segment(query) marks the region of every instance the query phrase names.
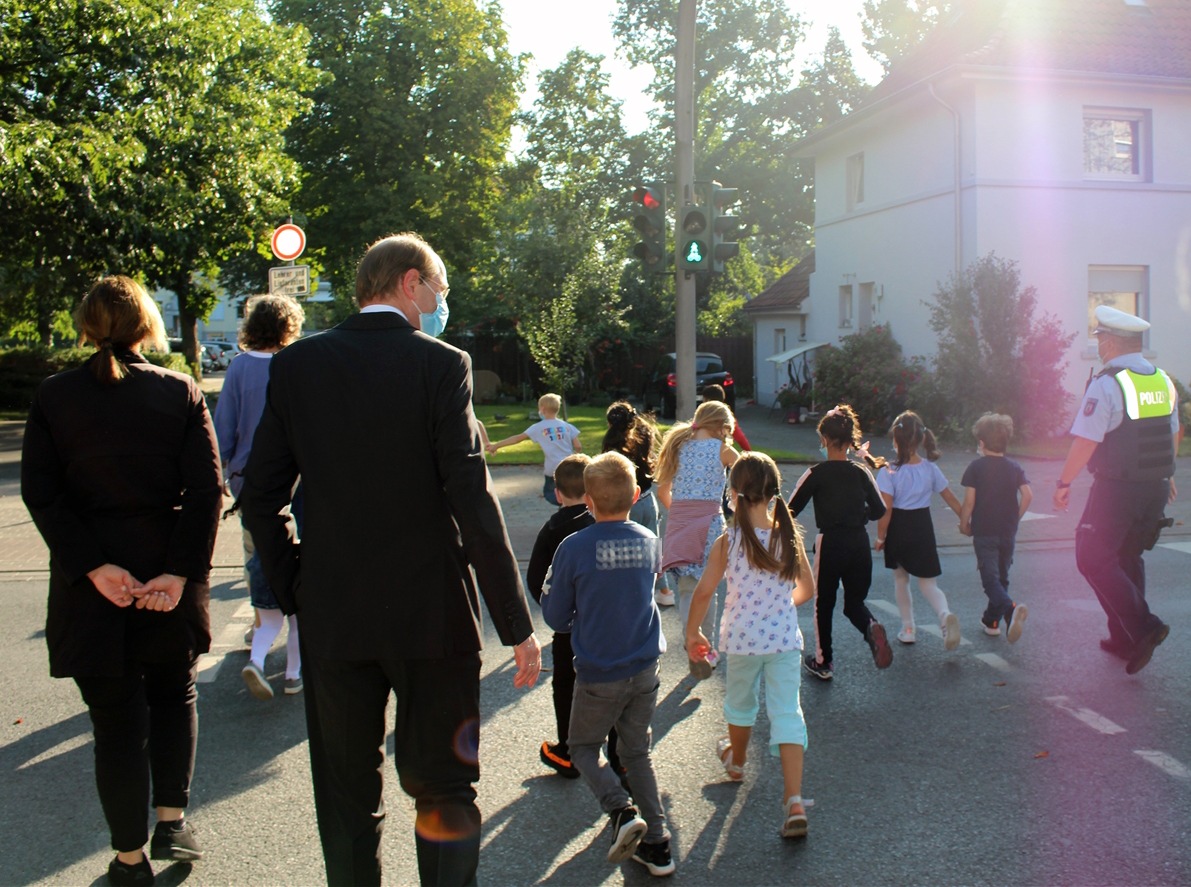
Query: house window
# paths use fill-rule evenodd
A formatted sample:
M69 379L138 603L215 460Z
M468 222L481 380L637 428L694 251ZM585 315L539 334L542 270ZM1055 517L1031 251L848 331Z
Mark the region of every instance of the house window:
M840 328L851 328L853 325L853 289L851 285L839 287L839 324Z
M868 282L859 284L859 310L858 327L861 331L869 329L873 323L873 298L875 286L874 283Z
M1084 174L1088 179L1144 181L1148 179L1148 162L1150 122L1149 112L1141 110L1100 109L1084 108Z
M847 157L847 209L852 210L864 202L864 154L861 152Z
M1148 269L1144 266L1091 266L1089 270L1088 315L1087 339L1088 356L1096 356L1096 343L1092 331L1096 328L1095 309L1101 305L1107 305L1144 318L1148 313ZM1143 336L1143 343L1148 346L1148 332Z

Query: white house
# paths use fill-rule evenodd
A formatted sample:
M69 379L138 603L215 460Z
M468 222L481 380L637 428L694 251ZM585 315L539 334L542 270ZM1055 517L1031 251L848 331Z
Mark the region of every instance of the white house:
M872 323L888 323L906 355L931 355L936 346L925 301L957 270L990 253L1018 262L1023 286L1035 286L1040 310L1055 314L1069 331L1081 331L1069 355L1066 386L1078 393L1096 359L1090 320L1095 305L1106 302L1150 319L1146 355L1186 383L1191 377L1191 3L1187 0L973 0L965 3L879 84L863 107L794 146L798 156L813 161L815 173L815 255L806 295L781 306L748 306L756 324L757 391L761 403L780 380L765 359L800 342L833 342Z

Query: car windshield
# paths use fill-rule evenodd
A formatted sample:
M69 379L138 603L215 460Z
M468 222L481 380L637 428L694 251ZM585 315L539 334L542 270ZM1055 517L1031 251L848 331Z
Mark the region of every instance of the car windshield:
M723 372L723 367L722 363L719 359L699 358L697 361L697 373L703 374L706 373L716 373Z

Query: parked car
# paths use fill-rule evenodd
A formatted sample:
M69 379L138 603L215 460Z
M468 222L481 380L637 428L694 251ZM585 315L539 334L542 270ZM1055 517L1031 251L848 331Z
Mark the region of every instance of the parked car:
M221 369L227 369L231 362L241 351L234 343L223 341L212 341L202 343L204 347L209 348L218 353L217 365Z
M199 353L202 371L211 372L219 369L222 358L222 352L218 348L199 342ZM169 338L169 350L173 353L183 353L183 340L179 338Z
M647 383L643 396L646 409L653 409L655 405L660 405L662 418L673 419L676 413L676 353L670 353L662 356ZM719 384L724 388L726 402L730 408L735 409L735 383L731 373L724 368L723 360L719 355L708 352L697 352L695 358L696 382L696 401L701 402L704 385Z

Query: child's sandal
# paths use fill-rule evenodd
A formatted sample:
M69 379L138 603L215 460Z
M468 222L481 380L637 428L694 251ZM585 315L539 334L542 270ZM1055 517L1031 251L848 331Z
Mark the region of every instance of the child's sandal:
M808 821L802 801L797 797L793 797L788 800L785 808L786 816L781 832L781 838L793 838L806 837L808 830Z
M731 781L738 782L743 780L744 771L742 765L737 765L732 762L732 747L730 737L725 736L718 740L716 746L717 754L724 768L725 772Z

